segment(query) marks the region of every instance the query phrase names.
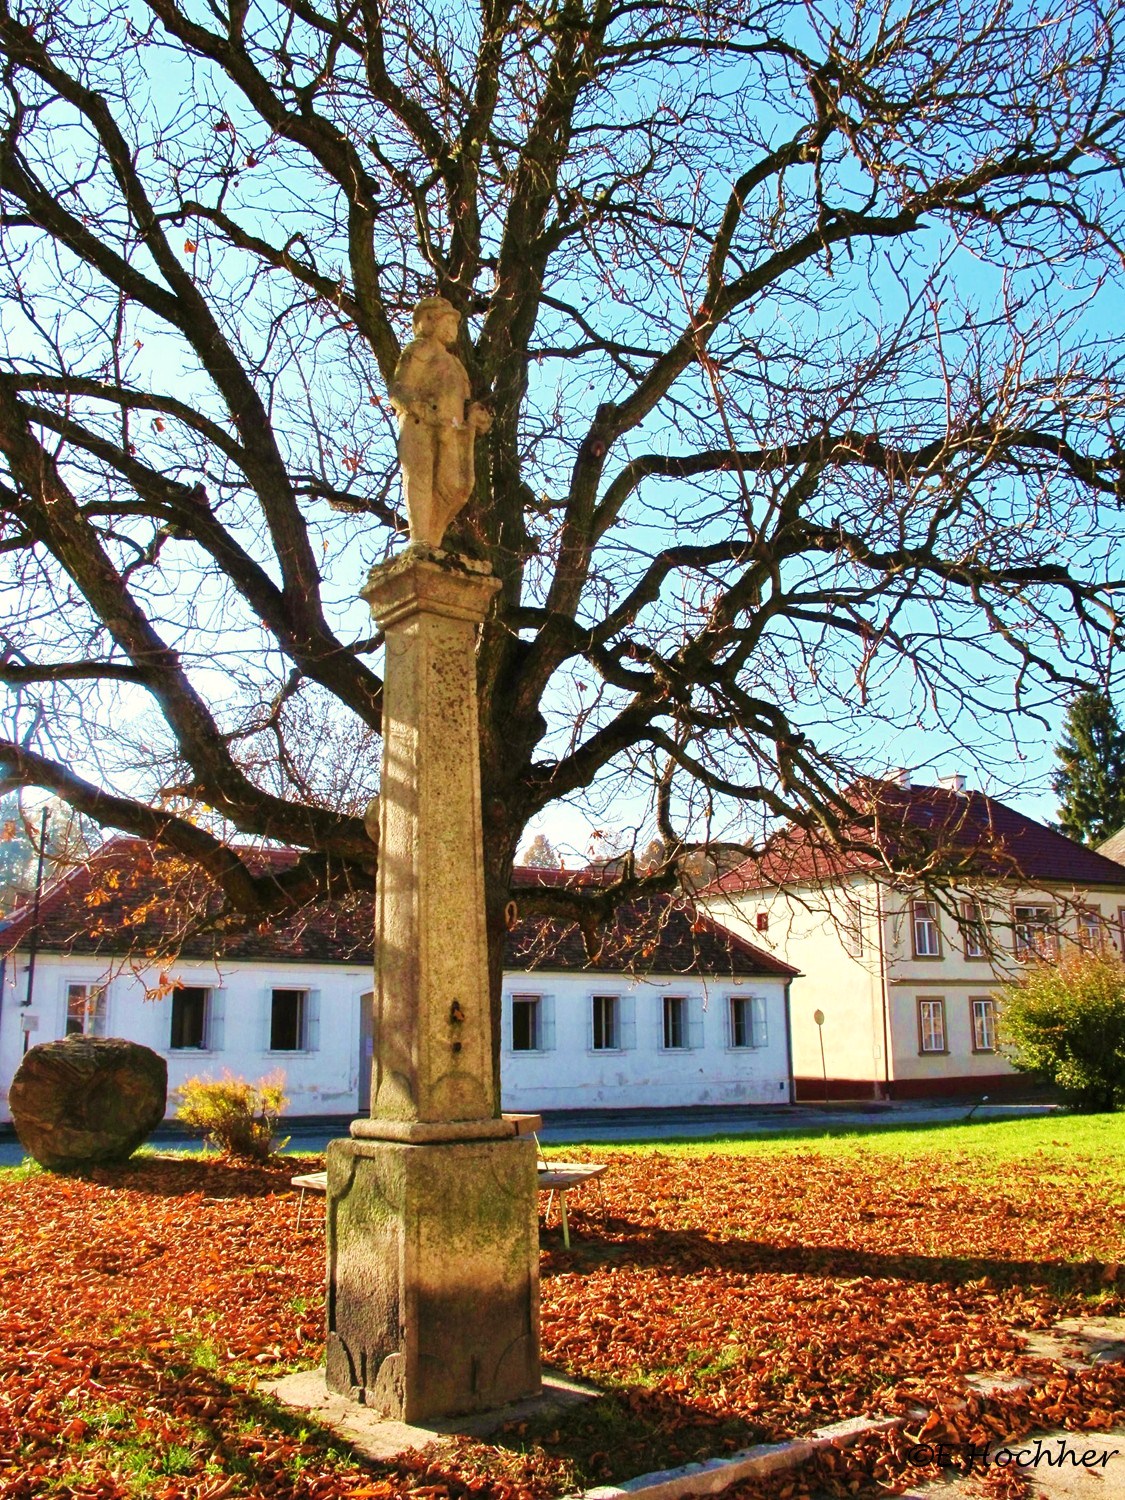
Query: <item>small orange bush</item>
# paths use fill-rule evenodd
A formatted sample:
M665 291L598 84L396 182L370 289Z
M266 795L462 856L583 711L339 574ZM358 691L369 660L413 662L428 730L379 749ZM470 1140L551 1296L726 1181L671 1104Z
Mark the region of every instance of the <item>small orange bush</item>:
M206 1139L228 1157L263 1162L271 1155L277 1121L289 1102L284 1093L285 1074L279 1069L253 1083L227 1072L219 1081L199 1076L186 1080L178 1092L181 1100L175 1116L192 1127L203 1131Z

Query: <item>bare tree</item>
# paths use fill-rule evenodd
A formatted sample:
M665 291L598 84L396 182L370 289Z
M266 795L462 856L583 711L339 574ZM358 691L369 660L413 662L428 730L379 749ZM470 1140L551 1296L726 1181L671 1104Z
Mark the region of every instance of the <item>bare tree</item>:
M155 839L206 866L233 911L255 917L372 882L375 853L360 813L376 782L381 643L355 599L365 568L404 538L386 390L418 297L439 292L466 314L460 356L494 415L469 508L449 541L489 559L504 585L480 640L481 752L490 928L497 985L511 866L526 823L557 799L645 793L663 856L642 873L626 858L612 881L523 892L523 906L590 921L642 886L670 889L702 847L753 843L771 817L832 831L866 725L998 725L1040 709L1059 681L1096 674L1116 631L1114 558L1125 491L1120 346L1111 335L1122 265L1123 75L1110 11L1068 0L1045 15L1025 0L650 3L373 0L0 0L4 111L0 174L5 351L0 369L4 592L0 668L9 698L0 762L12 783L46 786L101 823ZM293 843L305 854L285 875L254 874L230 833Z

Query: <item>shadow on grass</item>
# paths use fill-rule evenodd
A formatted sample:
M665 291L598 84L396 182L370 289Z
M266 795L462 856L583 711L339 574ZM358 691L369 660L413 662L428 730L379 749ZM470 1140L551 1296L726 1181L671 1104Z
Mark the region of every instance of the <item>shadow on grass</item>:
M941 1256L879 1252L838 1245L785 1245L735 1238L714 1238L697 1230L669 1230L649 1224L640 1224L592 1209L570 1210L571 1251L567 1253L558 1242L544 1245L552 1254L546 1270L582 1275L614 1266L653 1270L670 1269L686 1276L703 1272L745 1275L770 1274L905 1281L955 1286L986 1279L994 1288L1047 1289L1055 1296L1105 1294L1125 1289L1125 1272L1096 1260L1063 1261L954 1255ZM548 1230L549 1241L557 1236Z
M176 1197L199 1192L210 1198L263 1198L283 1193L295 1193L290 1180L293 1175L318 1169L323 1164L319 1157L275 1157L263 1164L230 1161L217 1156L135 1155L124 1163L94 1166L58 1175L155 1196ZM46 1173L47 1181L56 1174Z
M381 1462L357 1456L345 1440L309 1415L286 1408L274 1398L186 1360L138 1351L115 1371L115 1412L122 1412L121 1385L150 1420L158 1410L167 1419L166 1442L207 1457L208 1470L253 1481L255 1492L279 1497L308 1494L307 1480L312 1473L329 1474L341 1464L358 1466L377 1480L389 1480L401 1493L439 1485L452 1497L523 1494L544 1497L673 1465L732 1452L761 1440L761 1430L738 1418L718 1415L668 1394L638 1385L613 1388L578 1406L550 1409L506 1425L489 1438L443 1437L438 1448L407 1451ZM129 1422L120 1422L122 1447L137 1444ZM112 1434L103 1455L111 1465L117 1457ZM151 1462L158 1471L163 1455L154 1447ZM96 1408L86 1414L96 1422Z

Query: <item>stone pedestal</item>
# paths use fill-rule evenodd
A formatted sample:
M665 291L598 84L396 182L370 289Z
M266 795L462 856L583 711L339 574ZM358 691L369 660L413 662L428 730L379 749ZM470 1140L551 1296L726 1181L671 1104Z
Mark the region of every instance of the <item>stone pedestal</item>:
M369 1141L333 1141L328 1147L328 1328L326 1377L328 1388L408 1424L493 1408L539 1393L538 1220L536 1206L536 1152L531 1139L517 1139L422 1145Z
M372 570L364 595L386 637L376 919L374 1046L370 1119L353 1122L350 1141L331 1142L328 1153L328 1389L402 1421L416 1422L495 1408L540 1392L537 1187L534 1145L500 1117L493 1079L481 823L476 670L476 633L499 583L484 564L412 543L401 556Z

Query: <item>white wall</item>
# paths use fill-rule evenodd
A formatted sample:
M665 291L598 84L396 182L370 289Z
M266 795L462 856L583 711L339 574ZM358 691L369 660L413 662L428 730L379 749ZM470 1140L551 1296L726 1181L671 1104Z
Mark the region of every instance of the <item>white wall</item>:
M502 1106L509 1110L535 1110L789 1103L789 1090L784 981L779 978L630 980L627 976L538 972L505 977L502 1048ZM547 1047L538 1052L513 1052L511 1024L513 994L540 996L550 1022ZM756 995L766 999L767 1035L765 1047L737 1048L729 1045L729 997ZM593 995L619 995L624 1021L621 1049L614 1051L594 1051L590 1022ZM663 1050L663 995L689 997L689 1048Z
M358 1105L360 1033L360 996L372 988L368 969L319 964L178 963L167 975L178 984L210 989L213 1008L212 1046L207 1049L174 1050L170 1047L172 998L146 999L146 985L155 989L160 977L155 970L138 974L123 966L109 966L99 958L39 953L37 957L32 1005L26 1009L27 962L24 953L7 957L0 1013L0 1120L10 1120L7 1090L24 1049L24 1027L30 1024L28 1039L31 1045L65 1036L68 986L73 983L107 984L105 1033L141 1042L168 1058L170 1110L174 1109L173 1091L193 1074L220 1077L226 1070L254 1080L280 1067L285 1072L290 1114L352 1114ZM269 1019L273 987L313 991L320 1019L307 1051L270 1052Z
M789 1102L784 980L769 978L714 983L697 978L633 981L626 977L536 973L509 975L505 981L502 1061L503 1107L512 1109L611 1108ZM108 985L105 1033L142 1042L169 1060L170 1114L174 1109L173 1091L190 1076L234 1073L253 1080L279 1067L285 1072L290 1115L351 1115L359 1108L360 998L373 987L369 970L321 964L180 963L166 977L178 984L210 989L213 1014L209 1049L171 1049L171 998L146 999L144 987L154 988L161 976L92 958L38 955L32 1007L22 1008L27 979L26 954L8 957L0 1013L0 1120L10 1120L6 1092L23 1050L25 1024L31 1045L65 1036L69 984ZM269 1052L270 997L273 987L312 990L318 995L319 1023L314 1048L301 1052ZM513 1053L511 1046L511 993L542 994L555 1022L551 1047L537 1054ZM750 1049L729 1046L729 996L760 995L766 999L766 1045ZM588 1028L593 993L620 995L625 1025L619 1052L593 1052ZM663 994L689 996L688 1048L668 1052L662 1048Z

